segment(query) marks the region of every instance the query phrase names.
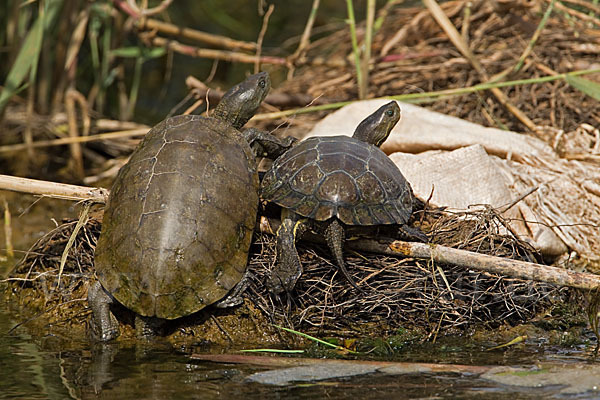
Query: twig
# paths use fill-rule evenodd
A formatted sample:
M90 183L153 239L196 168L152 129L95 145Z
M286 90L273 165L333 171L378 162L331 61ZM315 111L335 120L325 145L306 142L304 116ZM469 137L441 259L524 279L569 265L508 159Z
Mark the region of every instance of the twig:
M243 53L210 49L206 49L182 44L178 42L159 37L152 38L152 45L160 47L165 47L171 50L185 55L202 58L216 59L220 60L253 64L257 61L257 56ZM260 63L267 64L286 65L287 61L283 58L270 56L260 56Z
M600 275L588 273L582 273L555 267L539 264L481 254L439 245L397 241L382 244L381 242L363 239L359 241L349 243L350 247L358 250L375 252L390 255L402 255L415 258L430 259L440 263L445 263L499 274L501 275L582 289L592 290L600 287Z
M58 139L38 141L34 142L29 145L26 143L16 144L12 145L0 146L0 153L17 151L25 149L29 147L34 148L55 146L76 143L81 143L102 140L107 140L139 136L143 136L148 132L150 128L142 128L138 129L135 129L120 131L98 134L90 136L62 138Z
M362 93L361 98L366 98L368 94L369 80L369 67L371 56L371 50L375 12L375 0L368 0L367 5L366 28L364 42L364 51L361 63L362 77L361 87L359 89L359 93Z
M289 58L289 60L292 65L298 60L302 58L309 44L311 34L312 30L317 14L320 3L320 0L313 0L310 14L301 37L298 47L294 53Z
M234 50L239 50L256 51L257 46L256 43L242 41L236 40L223 36L208 33L184 27L180 27L176 25L153 19L147 19L145 20L139 20L137 26L140 30L144 29L158 32L170 36L178 37L205 43L209 45Z
M359 92L359 98L362 99L365 97L360 91L362 87L363 78L360 63L360 51L358 45L356 30L356 25L352 0L346 0L347 5L348 21L351 37L355 67Z
M268 27L268 22L271 15L274 10L274 5L270 3L269 7L264 16L262 26L258 36L256 48L256 54L254 66L254 73L258 73L260 70L260 62L262 50L262 45L266 31Z

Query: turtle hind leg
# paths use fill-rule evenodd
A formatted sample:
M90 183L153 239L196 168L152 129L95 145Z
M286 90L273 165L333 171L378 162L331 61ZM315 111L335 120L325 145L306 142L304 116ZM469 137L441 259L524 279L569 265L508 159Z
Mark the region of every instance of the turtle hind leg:
M345 266L343 255L343 243L345 234L343 226L335 217L328 225L325 231L325 235L327 243L336 260L338 267L348 282L357 290L361 293L365 292L357 285L348 272Z
M268 287L271 292L277 294L284 291L291 292L302 273L302 267L298 253L295 244L296 239L305 229L303 222L298 215L288 210L284 209L282 212L281 225L277 232L276 247L276 264L267 282Z
M92 336L97 340L104 342L112 340L119 336L119 324L116 318L110 309L110 306L114 301L110 295L103 288L99 281L95 281L89 286L87 300L92 311L91 328Z
M233 307L242 304L244 300L242 296L248 287L250 282L250 273L247 269L240 281L233 287L226 297L214 304L219 308L224 308Z

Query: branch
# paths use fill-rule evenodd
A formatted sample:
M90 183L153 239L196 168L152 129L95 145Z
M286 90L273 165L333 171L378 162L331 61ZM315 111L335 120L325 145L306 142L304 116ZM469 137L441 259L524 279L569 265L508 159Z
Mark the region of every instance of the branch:
M174 36L187 39L205 43L211 45L224 48L237 50L238 49L250 51L256 51L257 46L255 43L236 40L223 36L208 33L189 28L183 27L153 19L149 19L145 20L141 19L137 23L137 29L155 31L170 36Z
M0 175L0 190L6 190L45 196L54 198L79 201L85 200L97 203L105 203L109 194L109 190L102 188L80 186L39 180L9 176L5 175Z
M257 58L256 56L243 53L219 50L200 48L194 46L184 45L178 42L159 37L152 38L152 43L154 46L167 48L178 53L194 57L214 59L235 62L254 64L259 59L260 63L265 64L269 64L286 65L286 59L278 57L268 56L264 56Z

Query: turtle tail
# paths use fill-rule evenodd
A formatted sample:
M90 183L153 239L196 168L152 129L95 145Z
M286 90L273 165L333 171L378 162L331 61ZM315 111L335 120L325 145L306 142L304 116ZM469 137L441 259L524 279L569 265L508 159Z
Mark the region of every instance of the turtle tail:
M365 293L355 282L346 269L343 256L343 243L345 234L343 226L335 217L328 225L325 231L325 235L328 245L336 260L338 267L346 279L355 289L361 293Z

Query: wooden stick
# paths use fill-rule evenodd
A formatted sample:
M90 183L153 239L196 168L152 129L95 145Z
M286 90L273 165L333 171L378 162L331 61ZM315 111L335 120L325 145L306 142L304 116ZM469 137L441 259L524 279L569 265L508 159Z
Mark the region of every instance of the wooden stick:
M262 51L262 44L267 30L270 17L274 10L275 6L272 4L270 4L268 9L264 15L263 20L262 26L257 40L257 48L255 57L254 70L254 74L260 72L260 63Z
M429 259L439 263L445 263L483 271L495 273L501 275L582 289L592 290L600 287L600 275L576 272L571 270L483 254L432 244L399 241L383 242L367 239L361 239L360 241L350 242L349 247L359 250L392 255L399 255L424 259Z
M165 47L178 53L194 57L203 58L215 59L227 61L246 63L253 64L257 61L257 56L243 53L211 49L206 49L182 44L178 42L159 37L152 38L152 44L159 47ZM268 56L260 56L260 63L267 64L286 65L287 61L284 58Z
M108 198L109 190L102 188L73 185L32 179L16 177L4 175L0 175L0 190L6 190L45 196L54 198L79 201L85 200L97 203L105 203Z
M139 29L154 30L169 36L174 36L196 41L223 48L235 50L240 50L255 51L257 47L256 43L236 40L226 37L196 30L189 28L183 27L153 19L141 19L136 22Z

